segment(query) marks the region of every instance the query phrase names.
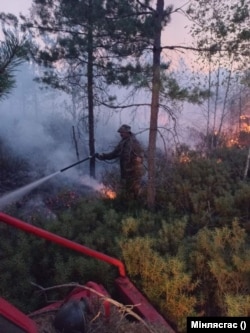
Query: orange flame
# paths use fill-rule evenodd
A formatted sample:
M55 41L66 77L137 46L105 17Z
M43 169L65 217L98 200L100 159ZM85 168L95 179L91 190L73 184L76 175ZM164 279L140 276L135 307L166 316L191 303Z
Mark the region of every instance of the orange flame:
M105 188L105 187L101 189L101 192L103 196L109 199L115 199L117 195L116 192L108 188Z
M94 189L94 190L99 192L103 197L111 199L115 199L117 195L116 192L107 187L103 184L98 182L94 179L86 175L83 177L81 177L81 183L86 185Z

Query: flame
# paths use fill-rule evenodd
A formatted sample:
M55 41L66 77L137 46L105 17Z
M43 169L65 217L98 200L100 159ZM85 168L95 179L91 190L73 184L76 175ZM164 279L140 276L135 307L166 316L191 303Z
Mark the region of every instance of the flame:
M248 115L241 115L240 118L241 122L240 127L241 127L241 131L248 132L249 134L250 130L250 116Z
M81 180L81 183L90 187L99 192L103 197L111 199L115 199L117 195L116 192L107 187L102 183L100 183L94 179L86 175L82 177L81 176L80 182Z
M105 197L109 199L115 199L117 195L116 192L108 188L104 187L101 190L101 194Z

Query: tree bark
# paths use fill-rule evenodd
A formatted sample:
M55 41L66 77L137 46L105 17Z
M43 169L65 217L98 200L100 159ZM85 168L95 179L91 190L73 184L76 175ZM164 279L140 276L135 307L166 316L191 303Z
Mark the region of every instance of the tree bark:
M249 169L250 155L250 146L248 149L248 153L245 167L243 179L246 180Z
M156 187L155 181L156 181L155 177L156 167L155 169L156 157L156 146L157 132L158 122L159 102L161 82L160 74L161 52L161 42L162 22L164 11L164 0L157 0L157 2L154 20L154 30L155 28L154 36L153 59L153 66L152 89L151 105L150 126L149 133L148 156L148 176L147 199L147 204L149 209L154 209L155 205Z
M76 127L72 126L72 130L73 140L75 147L76 154L77 160L78 162L80 159L78 145L75 132L75 128Z
M87 74L87 78L88 86L87 90L88 98L88 118L89 140L89 150L90 156L94 156L95 152L95 143L94 122L94 118L93 87L93 41L92 24L93 26L92 17L92 10L93 12L92 0L89 0L89 6L88 29L88 53ZM95 158L91 158L89 168L90 166L90 176L94 178L95 178Z

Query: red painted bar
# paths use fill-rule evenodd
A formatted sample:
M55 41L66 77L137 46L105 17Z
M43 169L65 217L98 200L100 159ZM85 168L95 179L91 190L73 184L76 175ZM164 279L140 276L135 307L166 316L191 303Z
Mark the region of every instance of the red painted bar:
M38 329L35 323L29 318L15 307L11 304L2 298L0 296L0 316L4 316L3 317L6 321L6 324L3 323L2 322L3 328L4 330L8 328L8 333L10 328L9 324L10 325L12 325L12 329L19 328L19 332L21 330L26 332L33 333L38 333ZM3 333L7 333L7 331L3 331L5 332L0 332ZM6 328L5 326L7 324Z
M149 322L159 324L159 326L165 327L167 333L175 333L174 329L170 325L156 310L149 302L146 298L134 285L127 277L119 277L115 280L115 284L117 288L123 303L130 305L135 305L133 311L137 312L141 318Z
M111 257L100 252L96 251L77 243L42 229L25 222L1 212L0 213L0 220L5 223L12 226L22 230L28 233L30 233L47 240L80 253L97 259L108 263L109 264L117 267L119 271L120 276L124 277L126 276L124 264L119 260L115 258Z

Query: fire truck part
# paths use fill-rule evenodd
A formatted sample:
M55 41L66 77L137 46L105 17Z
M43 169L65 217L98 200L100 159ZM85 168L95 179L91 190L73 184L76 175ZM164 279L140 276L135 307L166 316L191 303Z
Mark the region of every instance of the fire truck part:
M123 263L119 260L97 251L91 249L87 247L67 239L35 226L8 215L4 213L0 212L0 221L1 221L16 228L20 229L28 233L36 235L36 236L57 244L63 247L68 248L77 252L97 259L108 263L118 268L120 276L126 276L125 267Z

